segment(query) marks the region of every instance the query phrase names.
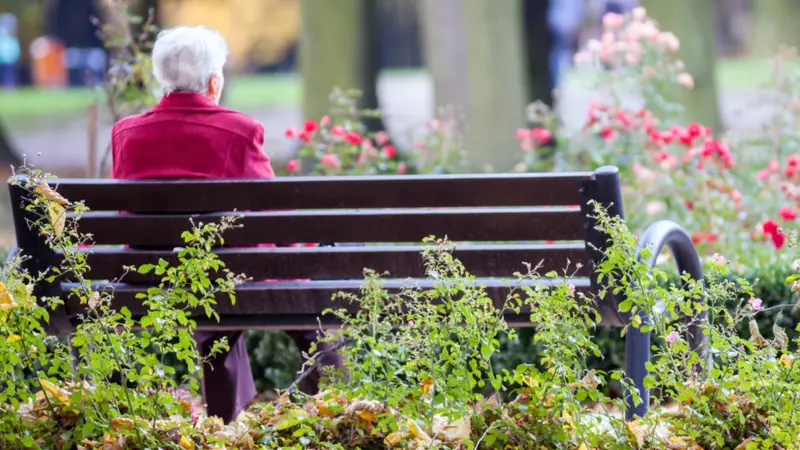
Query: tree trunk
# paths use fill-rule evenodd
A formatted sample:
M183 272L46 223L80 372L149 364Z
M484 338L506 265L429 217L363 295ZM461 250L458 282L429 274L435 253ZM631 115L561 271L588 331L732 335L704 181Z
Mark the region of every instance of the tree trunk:
M432 78L434 91L434 106L439 107L454 107L460 110L466 106L467 96L466 54L467 50L465 40L466 33L463 0L420 0L419 12L423 39L422 52L426 67Z
M552 33L549 28L547 18L550 0L524 0L524 45L526 56L526 81L528 89L528 99L530 103L540 101L552 107L553 103L553 90L555 86L550 74L550 55L554 41Z
M375 32L374 0L301 0L301 32L299 52L299 65L302 76L303 96L303 111L306 118L318 120L330 110L329 96L336 86L345 89L359 89L363 95L359 107L378 109L376 81L378 69L377 53L374 40ZM374 129L380 126L374 120L366 124Z
M662 31L671 31L676 34L682 44L678 56L684 61L687 71L694 79L694 88L690 91L682 90L682 102L686 109L685 118L690 121L700 122L717 130L721 128L716 84L715 23L715 9L713 1L677 0L669 2L661 0L643 0L650 16L658 22Z
M758 0L753 2L753 13L755 26L753 44L753 50L762 54L773 54L783 45L794 47L800 46L800 32L796 29L800 21L800 0Z
M509 171L519 160L519 150L514 131L525 124L524 111L529 98L525 80L525 51L523 47L522 6L521 0L463 0L466 35L467 115L467 126L466 145L472 169L478 171L490 170L497 171ZM540 70L547 71L546 65Z
M361 48L360 55L361 60L360 69L360 83L358 87L361 92L360 105L364 108L376 110L380 108L378 97L377 83L380 70L379 52L380 46L377 17L378 0L361 0L358 16L360 35L360 44ZM369 117L364 119L364 123L368 131L375 132L386 129L382 117Z

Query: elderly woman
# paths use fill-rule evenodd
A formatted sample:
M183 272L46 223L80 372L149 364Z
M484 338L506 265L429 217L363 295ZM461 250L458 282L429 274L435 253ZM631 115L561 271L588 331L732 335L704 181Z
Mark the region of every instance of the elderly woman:
M244 114L218 106L224 85L223 70L227 55L226 42L218 32L202 27L181 27L162 32L157 38L152 55L153 73L163 90L163 98L150 111L123 119L114 126L112 133L113 177L121 179L216 178L274 178L269 158L262 150L264 135L263 126ZM195 336L202 354L206 355L215 341L224 336L228 338L231 351L214 359L210 368L205 368L202 389L209 413L230 422L254 399L256 392L246 348L241 331L230 333L214 333L198 332ZM314 332L289 333L301 352L306 352L316 336ZM338 357L329 356L323 364L341 365ZM319 374L315 375L306 390L315 390Z

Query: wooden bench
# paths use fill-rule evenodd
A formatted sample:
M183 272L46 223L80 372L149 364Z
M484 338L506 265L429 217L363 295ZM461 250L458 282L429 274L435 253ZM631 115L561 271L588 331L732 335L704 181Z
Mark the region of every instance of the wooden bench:
M153 263L159 259L174 260L173 248L183 244L179 235L190 227L189 218L209 222L235 211L272 211L243 213L240 227L225 235L227 245L250 245L262 243L335 242L335 247L267 248L221 248L218 254L232 271L245 273L253 279L308 279L312 281L249 282L239 288L235 306L222 300L216 309L222 320L218 323L198 316L198 328L207 330L255 328L296 329L316 328L323 310L332 306L331 295L341 291L357 291L362 284L364 267L391 273L386 286L395 290L404 284L403 278L425 278L420 243L427 236L447 237L459 245L455 254L499 302L503 301L514 272L524 270L523 262L540 263L542 273L582 264L571 283L584 292L593 289L593 262L600 260L607 238L595 229L590 201L594 200L608 207L609 214L623 216L618 170L614 167L604 167L595 172L577 173L429 176L279 178L272 180L217 180L127 181L80 179L60 180L56 189L69 200L82 200L92 210L81 218L80 231L91 234L98 248L88 249L91 280L112 280L120 276L123 266ZM28 195L20 186L10 186L19 251L34 257L26 262L28 271L42 270L55 264L59 255L49 250L35 230L26 226L25 200ZM674 224L663 222L649 231L644 245L670 246L682 269L702 278L696 253L687 234ZM83 306L69 295L70 284L57 282L36 287L38 295L63 296L66 306L52 318L57 332L68 333ZM632 331L627 338L627 371L643 393L644 363L649 359L649 335ZM141 302L134 297L158 280L150 276L136 275L115 286L116 307L127 306L135 317L143 313ZM617 312L618 299L609 298L598 306L603 326L622 327L631 319ZM513 326L531 325L527 316L508 317ZM140 250L112 247L122 244L166 250ZM628 411L640 414L646 410L646 403ZM326 317L321 318L325 326L336 326ZM345 243L369 243L364 246L349 246Z

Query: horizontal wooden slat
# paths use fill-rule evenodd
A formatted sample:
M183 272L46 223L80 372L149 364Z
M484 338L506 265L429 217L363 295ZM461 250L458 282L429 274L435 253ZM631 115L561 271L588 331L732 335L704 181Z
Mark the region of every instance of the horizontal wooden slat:
M123 210L137 212L193 212L197 213L232 210L334 209L341 208L401 208L577 205L581 201L579 192L582 182L593 177L593 173L535 173L531 174L483 174L351 177L287 177L270 180L185 180L137 181L64 179L58 182L57 190L68 199L75 201L83 200L90 209L98 211Z
M421 253L424 247L418 246L371 246L363 247L275 248L221 248L215 252L232 272L245 274L254 280L273 279L363 279L363 268L369 268L380 273L386 272L397 278L426 277ZM486 277L512 276L517 271L525 272L525 262L539 266L539 273L555 270L561 273L567 269L576 276L588 276L591 272L584 243L574 244L530 245L474 245L457 247L454 253L472 275ZM87 262L92 267L87 275L89 279L104 280L117 280L123 272L122 267L157 263L161 259L177 265L177 254L171 251L157 251L100 248L81 250L90 254ZM152 275L128 274L123 281L130 283L152 282Z
M325 308L354 307L340 300L332 301L333 295L339 292L359 293L363 280L345 281L275 282L252 282L244 284L237 289L236 304L231 304L227 297L219 300L215 310L221 317L221 323L202 322L203 329L226 329L242 327L247 328L304 329L315 325ZM124 307L128 308L134 316L140 317L146 313L141 300L135 298L136 294L144 291L147 287L119 284L114 287L114 308L118 310ZM517 280L487 279L478 279L476 283L484 287L497 306L502 305L511 287L518 285ZM74 316L85 310L85 306L78 299L68 294L74 285L63 282L62 287L68 312ZM395 292L409 284L407 280L384 280L386 290ZM568 282L576 287L576 291L585 292L590 288L588 279L572 279ZM423 288L433 287L433 280L415 280L415 284ZM546 285L561 284L565 280L540 280L536 283ZM110 289L113 285L105 284L97 284L98 289ZM521 323L518 319L511 319L513 323ZM324 319L327 324L335 323L328 319ZM531 285L535 283L527 281L523 284ZM230 318L232 322L226 323L226 318Z
M243 245L263 243L323 242L419 242L428 236L447 237L454 241L501 241L582 240L584 236L584 217L579 210L570 207L544 208L468 209L440 210L377 210L355 211L342 210L320 211L258 212L245 213L239 222L243 227L232 230L225 235L227 245ZM100 213L87 213L80 219L80 230L93 236L94 242L99 245L127 244L132 246L155 247L170 247L182 245L181 233L190 228L189 216L197 222L220 221L221 214L195 215L191 216Z

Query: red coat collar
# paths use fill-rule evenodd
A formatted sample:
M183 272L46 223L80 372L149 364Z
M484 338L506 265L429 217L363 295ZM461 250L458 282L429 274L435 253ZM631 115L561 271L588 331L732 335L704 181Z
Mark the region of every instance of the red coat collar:
M153 110L189 109L217 109L220 107L212 101L212 100L201 94L192 92L174 92L163 96L159 102L153 107Z

